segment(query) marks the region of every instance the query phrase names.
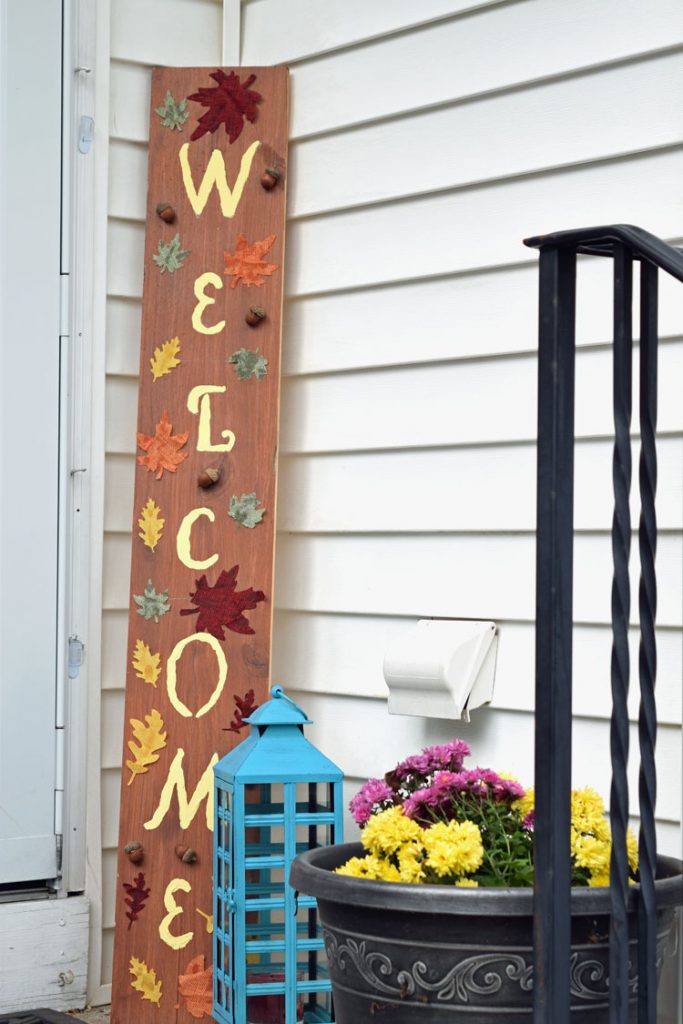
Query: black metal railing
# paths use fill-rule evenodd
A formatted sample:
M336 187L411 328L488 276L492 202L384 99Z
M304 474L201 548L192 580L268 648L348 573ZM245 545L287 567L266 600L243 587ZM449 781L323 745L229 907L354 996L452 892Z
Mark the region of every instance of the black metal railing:
M572 672L573 491L576 254L611 257L614 264L613 398L615 433L613 460L614 508L612 542L614 569L612 592L612 710L610 740L612 771L610 814L612 828L610 962L610 1024L627 1024L629 1012L628 868L626 838L629 810L627 770L629 731L628 719L630 586L628 565L631 539L629 495L631 483L632 287L633 261L640 261L640 499L639 547L641 571L639 590L640 643L639 782L638 1023L655 1024L657 955L655 887L657 848L655 826L656 773L654 756L657 724L654 692L656 671L655 621L657 594L655 568L657 529L655 510L657 467L655 439L657 407L657 306L658 268L683 281L683 252L630 224L567 231L525 239L526 245L540 249L538 404L535 785L536 790L534 936L535 959L534 1024L570 1024L570 823Z

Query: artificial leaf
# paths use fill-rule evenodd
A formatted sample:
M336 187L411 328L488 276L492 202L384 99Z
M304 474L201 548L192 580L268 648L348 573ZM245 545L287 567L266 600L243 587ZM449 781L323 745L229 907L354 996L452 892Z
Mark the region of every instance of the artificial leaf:
M206 574L196 581L196 591L189 596L196 608L180 610L181 615L198 614L196 632L208 632L220 640L225 639L224 627L240 634L253 634L254 631L243 612L257 608L258 603L266 599L264 593L250 588L239 592L235 591L239 566L235 564L229 572L222 570L214 587L208 584Z
M126 766L131 772L131 776L128 782L129 786L137 775L147 773L150 766L160 760L157 752L166 746L166 732L162 732L164 723L158 711L152 708L151 714L145 716L146 725L138 719L129 719L133 730L134 739L128 741L127 746L133 756L132 760L126 760Z
M198 125L190 137L193 142L209 132L214 133L223 123L231 145L239 137L242 131L245 119L252 123L256 120L259 104L262 100L261 94L249 88L255 81L257 75L251 74L244 82L240 82L239 75L232 71L227 74L219 69L209 75L218 85L202 88L187 98L208 108L201 116Z
M190 961L184 974L178 976L178 988L180 996L185 1000L185 1006L190 1014L197 1019L211 1015L213 1004L213 972L212 965L205 969L205 956L200 954Z
M153 584L151 578L146 583L144 595L133 595L135 601L138 605L138 613L148 621L152 618L158 623L160 617L167 613L170 609L170 604L168 604L168 590L157 592Z
M180 339L176 336L155 349L154 356L150 358L150 363L153 382L161 377L170 373L173 369L179 365L181 361L177 356L180 349Z
M231 288L235 288L240 281L247 286L260 286L265 283L264 276L270 276L278 269L278 265L267 263L263 258L272 246L276 238L274 234L255 242L250 245L244 235L240 233L237 239L234 253L224 251L225 270L224 275L233 277Z
M150 550L154 551L156 546L162 535L165 520L160 517L160 509L151 497L141 511L138 523L140 530L139 536Z
M162 996L162 991L161 980L157 981L156 975L154 970L149 968L144 961L132 956L129 963L129 972L133 975L134 979L131 983L132 988L142 994L143 1001L147 1000L159 1006Z
M150 894L151 890L145 887L145 875L141 872L134 878L133 883L124 882L123 887L127 893L124 903L128 906L129 910L126 911L126 916L129 920L128 931L132 927L132 923L136 921L140 912L145 908L145 903Z
M180 131L183 127L189 116L187 109L187 99L183 99L178 102L176 102L171 92L167 90L166 94L164 104L156 108L155 111L161 118L161 125L169 128L172 130L176 129Z
M132 664L138 677L156 688L156 683L161 672L160 663L160 653L153 654L147 644L139 639L136 642L135 651L132 660Z
M243 698L236 694L234 696L236 707L233 719L230 723L229 730L237 733L248 725L245 721L258 707L254 699L254 690L250 689Z
M253 351L242 348L233 353L227 363L235 365L236 375L239 380L247 380L254 376L260 381L266 376L268 360L257 351Z
M155 426L155 435L137 434L137 443L147 454L138 457L138 461L141 465L145 465L150 472L156 472L156 479L161 479L164 469L175 473L177 468L189 455L178 450L186 444L190 431L180 434L172 435L172 426L165 409L161 418Z
M229 516L242 526L252 529L260 523L266 510L264 507L258 507L260 503L255 492L248 494L244 494L238 499L235 495L231 496L229 510Z
M170 242L166 243L160 240L158 244L158 252L151 257L160 269L161 274L165 271L171 273L183 267L185 258L190 254L191 250L182 250L180 247L180 239L178 232Z

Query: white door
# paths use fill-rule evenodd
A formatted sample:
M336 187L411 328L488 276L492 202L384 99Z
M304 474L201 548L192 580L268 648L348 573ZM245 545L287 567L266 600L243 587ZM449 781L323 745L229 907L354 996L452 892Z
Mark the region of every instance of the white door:
M50 879L57 875L55 824L55 709L57 669L58 512L60 335L60 215L62 112L62 4L57 0L2 0L0 7L0 885Z

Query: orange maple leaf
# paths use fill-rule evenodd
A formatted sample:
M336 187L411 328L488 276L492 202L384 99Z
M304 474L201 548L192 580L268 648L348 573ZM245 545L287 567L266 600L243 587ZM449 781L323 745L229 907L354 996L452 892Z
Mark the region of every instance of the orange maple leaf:
M177 468L189 455L178 451L187 443L189 431L182 434L171 435L172 427L166 410L164 410L161 419L156 426L154 435L137 434L138 446L148 453L138 457L138 462L146 467L151 472L156 472L156 479L161 479L164 469L175 473Z
M189 1013L197 1019L211 1015L213 1003L212 984L212 965L205 969L204 964L205 960L204 955L200 954L190 961L186 969L186 973L178 976L178 987L180 996L184 998L186 1007Z
M268 236L260 241L256 241L249 245L244 235L240 233L237 239L234 253L224 252L225 266L224 275L233 277L231 288L235 288L239 281L248 286L254 285L260 286L265 283L262 275L270 276L278 269L278 265L267 263L263 258L272 246L276 238L274 234Z

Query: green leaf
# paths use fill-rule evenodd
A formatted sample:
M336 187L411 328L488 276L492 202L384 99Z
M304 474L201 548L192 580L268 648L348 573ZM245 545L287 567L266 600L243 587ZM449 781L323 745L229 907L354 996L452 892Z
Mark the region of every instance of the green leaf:
M160 116L162 125L172 130L176 129L180 131L190 115L187 111L187 99L183 99L177 103L169 90L167 91L164 104L155 108L155 112Z
M173 239L168 244L160 240L158 244L158 252L152 257L162 273L166 270L171 273L183 266L184 259L190 254L190 250L182 250L180 247L180 240L178 232Z
M160 617L167 613L170 609L170 604L168 604L168 590L157 592L150 578L146 585L143 595L133 595L135 603L139 606L137 612L147 620L154 618L154 622L158 623Z
M235 365L237 378L240 380L247 380L254 376L260 381L266 376L268 360L257 352L242 348L234 353L228 360L228 363Z
M264 507L257 507L260 503L255 492L248 494L242 494L239 499L234 495L230 498L229 516L242 526L252 529L261 521L266 510Z

